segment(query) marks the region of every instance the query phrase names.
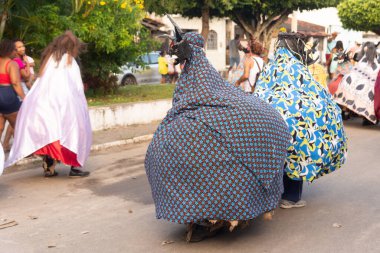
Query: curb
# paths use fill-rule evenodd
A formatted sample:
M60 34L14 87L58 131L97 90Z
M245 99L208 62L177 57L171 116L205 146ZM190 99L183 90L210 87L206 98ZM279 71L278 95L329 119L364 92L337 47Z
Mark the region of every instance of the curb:
M129 144L133 144L142 142L150 140L153 138L153 134L149 134L149 135L138 136L130 139L127 139L109 142L104 143L100 144L96 144L92 145L90 150L93 151L98 151L113 147L126 145ZM36 157L33 157L29 158L25 158L14 164L17 165L23 165L35 162L36 161L40 161L40 158Z

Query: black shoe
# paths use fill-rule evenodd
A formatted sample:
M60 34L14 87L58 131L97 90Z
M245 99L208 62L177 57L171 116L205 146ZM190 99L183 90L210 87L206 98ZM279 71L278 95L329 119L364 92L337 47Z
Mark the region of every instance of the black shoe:
M373 123L365 118L364 117L362 124L362 126L370 126L377 125Z
M69 174L69 177L85 177L89 176L90 172L86 171L81 171L83 170L76 169L73 167L72 167Z
M347 120L350 119L350 115L349 112L342 111L342 118L343 120Z

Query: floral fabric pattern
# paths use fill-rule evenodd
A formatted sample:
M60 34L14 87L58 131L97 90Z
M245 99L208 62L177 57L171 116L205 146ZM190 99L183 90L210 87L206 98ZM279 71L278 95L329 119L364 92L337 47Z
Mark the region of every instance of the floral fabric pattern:
M258 81L254 96L262 99L271 105L282 115L283 119L287 122L289 130L292 136L292 141L288 148L288 153L285 164L285 171L289 177L295 180L302 180L310 182L321 176L332 172L339 168L345 162L347 149L346 139L341 116L341 110L333 100L330 94L324 89L322 85L315 81L308 69L285 48L279 48L275 55L275 59L268 64L264 69Z

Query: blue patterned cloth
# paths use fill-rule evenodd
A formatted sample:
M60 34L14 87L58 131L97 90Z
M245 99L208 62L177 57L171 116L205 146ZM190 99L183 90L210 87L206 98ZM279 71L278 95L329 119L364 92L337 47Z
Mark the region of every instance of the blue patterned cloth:
M278 112L265 102L245 93L238 88L232 86L223 80L218 72L210 65L203 51L203 39L198 33L186 33L183 38L191 44L192 56L187 62L175 89L172 108L159 126L148 149L145 162L146 171L152 191L157 217L180 223L200 222L206 219L229 220L248 220L277 207L283 189L282 178L285 157L290 138L286 124Z
M341 116L341 111L337 104L333 101L332 96L324 89L322 85L316 82L306 67L285 48L280 48L276 51L275 59L268 64L264 69L257 82L254 96L258 97L270 104L279 112L287 123L292 137L292 142L288 149L288 154L285 165L285 171L290 178L297 180L311 181L323 175L334 171L342 165L345 161L347 149L346 137Z

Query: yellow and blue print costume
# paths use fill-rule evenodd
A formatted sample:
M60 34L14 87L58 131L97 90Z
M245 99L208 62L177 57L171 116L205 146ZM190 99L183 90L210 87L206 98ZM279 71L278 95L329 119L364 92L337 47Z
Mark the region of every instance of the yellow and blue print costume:
M345 162L347 150L347 139L344 131L340 108L333 100L331 96L312 76L305 65L301 62L287 49L280 47L276 52L274 60L269 63L261 74L256 86L255 95L273 106L280 113L287 124L292 137L292 142L288 148L288 153L285 164L285 171L289 177L295 180L302 180L310 182L323 175L334 171L340 167Z

